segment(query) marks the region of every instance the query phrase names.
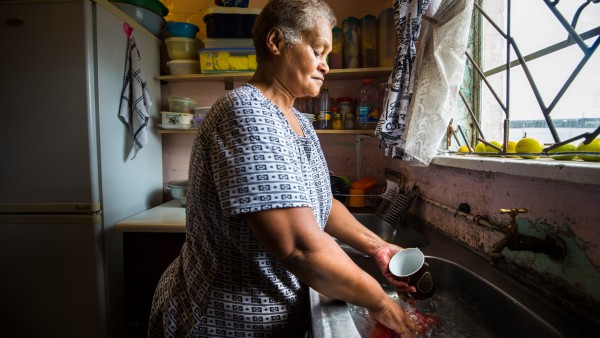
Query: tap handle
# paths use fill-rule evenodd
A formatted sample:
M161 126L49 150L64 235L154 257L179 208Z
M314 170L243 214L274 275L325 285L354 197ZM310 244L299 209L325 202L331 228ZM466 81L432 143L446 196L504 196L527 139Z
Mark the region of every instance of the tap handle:
M515 217L518 213L527 213L528 211L527 209L523 208L513 208L509 209L499 209L499 213L504 214L508 213L511 217Z
M528 211L527 209L523 208L512 208L510 209L499 209L499 213L504 214L509 214L509 215L511 219L508 228L510 232L515 233L519 230L518 229L516 222L516 215L520 213L527 213Z

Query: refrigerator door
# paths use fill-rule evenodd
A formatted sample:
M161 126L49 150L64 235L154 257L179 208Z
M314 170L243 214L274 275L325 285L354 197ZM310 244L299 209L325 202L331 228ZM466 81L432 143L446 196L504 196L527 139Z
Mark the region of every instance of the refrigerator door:
M92 29L86 21L86 15L91 16L91 5L71 2L13 2L1 4L0 17L0 80L2 111L2 130L0 134L0 160L2 164L0 179L0 204L92 203L100 201L98 182L95 111L93 107L93 88L89 85L92 81L93 64L88 63L88 56L94 51L86 39L92 36Z
M0 294L1 298L0 319L3 337L70 337L75 338L86 337L95 338L106 337L105 294L101 244L102 240L101 227L98 216L70 216L45 216L47 223L29 223L27 222L45 220L35 215L33 218L21 217L20 222L8 223L9 219L0 217L0 266L2 270L0 281Z

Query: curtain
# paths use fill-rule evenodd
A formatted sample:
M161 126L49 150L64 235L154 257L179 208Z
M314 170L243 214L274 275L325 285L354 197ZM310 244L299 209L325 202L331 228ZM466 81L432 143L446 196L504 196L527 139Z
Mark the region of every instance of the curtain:
M427 166L436 154L456 106L456 99L464 73L467 43L473 5L473 0L433 0L432 10L433 21L424 26L420 40L420 49L417 55L416 46L423 13L428 7L430 1L404 0L394 0L394 16L399 36L399 45L395 61L394 69L388 80L383 110L376 131L386 155L405 160L415 165ZM406 25L407 20L411 22L410 27Z

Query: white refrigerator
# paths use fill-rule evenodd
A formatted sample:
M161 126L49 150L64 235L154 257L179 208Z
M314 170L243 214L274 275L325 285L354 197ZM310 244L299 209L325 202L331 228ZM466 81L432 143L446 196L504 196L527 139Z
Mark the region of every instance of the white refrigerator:
M0 164L0 337L118 337L124 335L122 244L114 228L116 222L162 203L162 153L160 136L151 125L159 123L160 101L160 82L154 79L159 73L160 41L106 0L58 0L54 1L0 1ZM125 21L131 25L143 62L142 67L153 103L147 144L131 159L131 137L118 116L128 41L122 27Z

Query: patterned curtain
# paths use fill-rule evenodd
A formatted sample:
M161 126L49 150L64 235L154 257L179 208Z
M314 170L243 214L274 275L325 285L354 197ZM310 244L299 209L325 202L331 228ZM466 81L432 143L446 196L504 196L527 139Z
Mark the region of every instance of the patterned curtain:
M397 32L398 44L393 70L386 86L386 93L383 103L382 112L375 133L380 138L380 147L385 148L385 155L410 160L410 157L405 157L403 135L406 129L408 117L408 110L410 102L410 88L412 67L416 54L416 45L421 25L421 19L431 0L394 0L393 5L395 27Z
M394 68L387 84L383 110L376 132L386 155L409 161L415 165L427 166L436 154L440 144L443 139L453 112L456 108L456 99L464 73L467 43L473 5L473 0L452 0L434 1L434 7L440 4L439 8L435 9L433 22L426 25L421 37L419 54L416 56L416 43L421 25L421 19L424 12L428 7L430 0L394 0L394 16L399 35L399 45Z

